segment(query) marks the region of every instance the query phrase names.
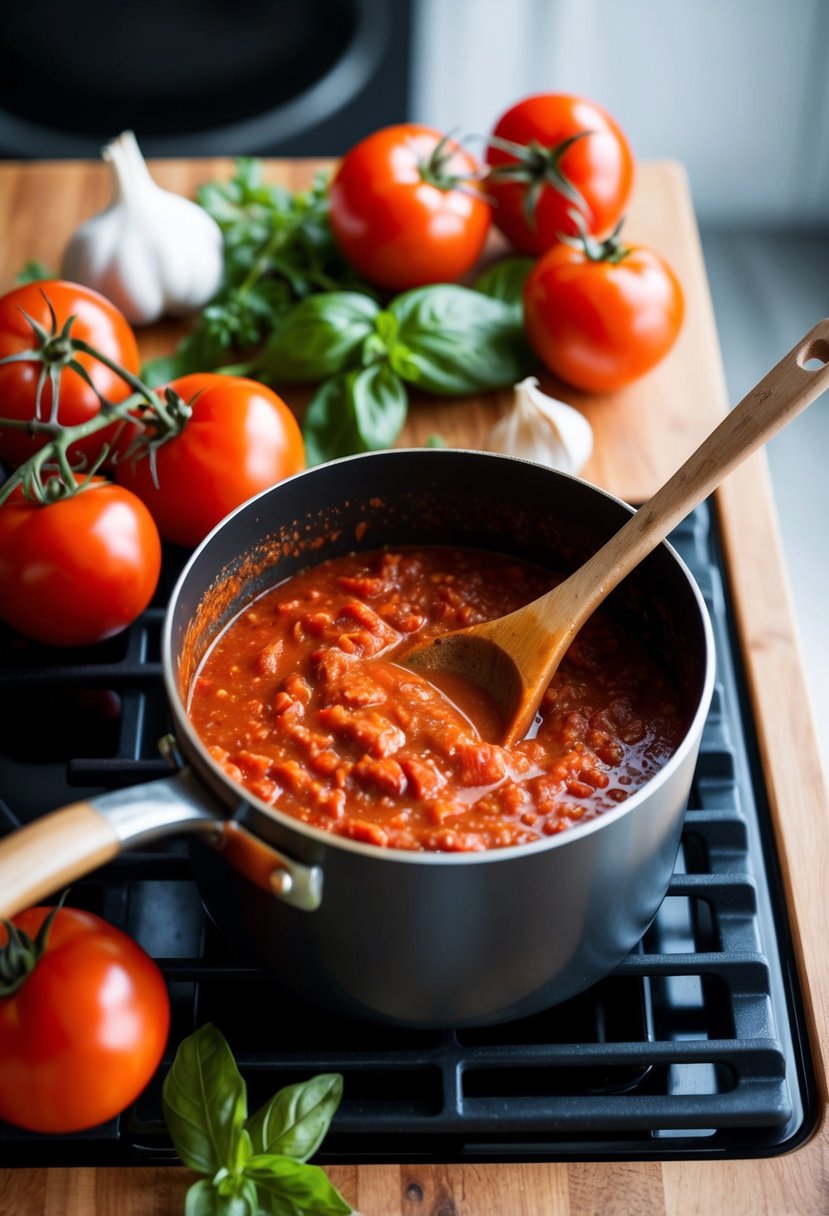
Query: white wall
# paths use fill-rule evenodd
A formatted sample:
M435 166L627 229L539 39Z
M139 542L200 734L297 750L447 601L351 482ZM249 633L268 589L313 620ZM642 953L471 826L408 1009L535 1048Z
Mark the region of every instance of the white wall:
M524 95L544 91L578 92L601 103L618 119L640 159L669 156L682 160L689 170L698 214L703 223L792 223L804 226L829 225L829 0L420 0L416 10L413 117L442 129L484 135L507 106Z

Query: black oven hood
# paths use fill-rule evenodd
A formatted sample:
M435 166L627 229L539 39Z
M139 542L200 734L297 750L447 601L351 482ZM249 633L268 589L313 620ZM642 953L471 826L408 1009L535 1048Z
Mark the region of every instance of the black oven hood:
M10 7L0 29L0 158L57 158L97 156L101 145L123 129L134 129L147 155L190 156L222 154L338 154L377 126L407 118L410 42L410 0L133 0L125 4L102 0L78 0L70 7L57 0L35 0L30 5Z

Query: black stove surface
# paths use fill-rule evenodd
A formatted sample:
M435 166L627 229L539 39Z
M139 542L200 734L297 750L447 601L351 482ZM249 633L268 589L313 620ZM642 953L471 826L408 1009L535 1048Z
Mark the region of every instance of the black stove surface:
M670 537L696 576L712 615L718 658L717 687L704 735L675 873L663 906L642 942L607 979L577 998L527 1019L487 1029L407 1031L334 1018L290 1001L254 962L235 955L208 922L190 876L186 847L179 841L123 856L72 888L68 903L95 911L136 938L157 960L170 987L173 1016L169 1047L156 1077L136 1103L107 1125L72 1136L35 1136L0 1123L0 1165L157 1163L176 1160L161 1118L160 1087L177 1044L198 1025L212 1020L227 1037L249 1086L251 1109L281 1086L321 1072L342 1072L344 1099L318 1158L320 1163L390 1161L478 1161L755 1156L786 1152L808 1137L817 1119L814 1081L752 724L747 708L713 516L703 506ZM156 604L123 635L86 652L58 653L0 634L0 692L7 710L0 744L0 834L83 795L166 774L156 742L168 730L159 659L160 623L179 560L169 553Z

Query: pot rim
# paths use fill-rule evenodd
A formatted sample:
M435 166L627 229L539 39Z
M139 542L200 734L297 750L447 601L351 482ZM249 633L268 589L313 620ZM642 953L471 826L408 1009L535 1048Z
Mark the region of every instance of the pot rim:
M693 575L671 544L665 540L658 546L667 550L685 577L698 607L703 630L705 653L705 674L697 708L678 748L662 768L621 805L590 820L538 841L488 850L461 852L416 851L361 843L309 825L267 803L231 779L209 753L191 723L180 694L173 668L173 623L182 588L193 566L228 522L256 502L293 481L313 475L320 468L396 455L407 456L424 451L434 458L474 455L541 468L548 474L577 483L617 504L632 515L636 510L617 496L576 476L523 458L469 448L428 449L409 447L348 455L301 471L252 496L222 519L193 551L176 582L165 615L162 636L162 665L165 690L176 732L186 735L188 744L227 793L228 808L246 802L289 831L293 831L315 844L342 850L374 860L421 865L478 865L529 857L574 843L634 812L682 766L691 750L696 748L709 708L715 682L715 652L712 626L705 601Z

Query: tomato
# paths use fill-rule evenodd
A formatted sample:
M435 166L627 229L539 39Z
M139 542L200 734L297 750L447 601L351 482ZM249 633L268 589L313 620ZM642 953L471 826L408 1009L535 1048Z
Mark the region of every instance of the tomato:
M556 243L560 233L572 234L577 231L569 212L575 208L582 214L589 232L603 235L621 219L632 186L634 161L627 139L612 117L597 104L574 95L542 94L523 99L504 114L493 129L494 140L507 140L524 148L522 156L491 144L486 157L492 169L486 183L486 191L494 199L493 220L513 245L525 253L540 254ZM568 195L567 182L579 193ZM581 136L566 146L566 141Z
M476 180L478 171L475 161L456 143L429 127L409 123L386 127L365 138L345 155L330 188L330 217L334 236L347 259L372 283L397 291L437 282L454 281L466 273L479 258L490 223L491 209L480 193Z
M121 631L141 613L153 596L160 572L161 546L157 529L145 505L129 491L96 477L87 489L43 506L27 500L18 486L0 509L0 617L26 636L46 644L68 646L92 644Z
M47 299L53 306L60 329L70 316L77 317L70 334L88 342L108 358L134 374L139 370L139 355L135 337L125 318L106 298L91 289L63 281L45 280L18 287L0 298L0 358L31 348L34 343L32 330L22 313L27 313L49 331L52 327ZM38 414L35 396L42 364L24 361L0 367L0 417L27 420L38 416L45 421L49 419L52 399L49 383L45 384ZM66 367L61 375L58 420L68 426L82 423L98 413L99 402L95 392L76 371ZM131 390L117 374L87 354L79 354L78 361L88 372L96 389L107 399L116 402L126 399ZM43 445L44 440L30 437L22 431L0 431L0 460L19 465ZM72 445L70 455L83 454L90 461L95 458L103 445L111 440L117 428L116 424Z
M154 483L149 457L123 461L116 466L117 481L132 490L148 507L165 539L181 545L195 547L224 516L256 493L305 468L304 445L298 423L286 403L271 390L251 380L210 373L183 376L170 385L192 408L192 415L180 433L157 448L157 487Z
M166 1044L170 1021L169 999L163 977L153 960L130 938L95 915L74 909L60 908L53 920L44 951L12 995L0 995L0 1118L21 1127L40 1132L69 1132L95 1126L115 1116L137 1097L156 1070ZM50 909L37 906L16 916L12 923L34 940ZM0 944L7 940L6 929L0 926Z
M595 392L614 391L646 373L669 352L681 327L684 309L683 292L669 264L657 253L644 247L624 247L615 237L600 244L588 242L588 248L574 248L564 244L556 246L537 262L526 283L524 299L526 332L535 351L554 374L577 388Z

